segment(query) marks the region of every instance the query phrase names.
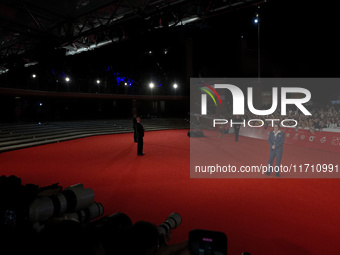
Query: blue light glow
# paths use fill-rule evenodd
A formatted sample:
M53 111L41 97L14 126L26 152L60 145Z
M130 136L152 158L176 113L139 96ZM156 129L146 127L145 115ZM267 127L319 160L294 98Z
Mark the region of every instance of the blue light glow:
M113 77L116 81L118 86L122 83L125 87L125 84L126 82L129 87L134 83L133 79L130 78L123 75L118 72L114 72L113 67L114 66L106 66L105 69L106 72L112 72Z
M122 82L123 84L127 83L130 86L132 86L133 82L133 80L127 77L119 75L119 73L113 73L113 75L114 75L117 82L117 86L118 85Z
M59 75L59 77L65 78L66 76L65 72L61 72Z

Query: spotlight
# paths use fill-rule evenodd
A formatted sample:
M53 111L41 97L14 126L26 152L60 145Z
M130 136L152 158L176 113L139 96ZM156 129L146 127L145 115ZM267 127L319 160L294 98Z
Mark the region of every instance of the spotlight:
M151 89L154 88L154 83L151 82L149 85L149 86Z
M259 21L259 14L256 14L256 16L254 20L254 22L256 25Z
M99 84L100 84L101 81L100 80L96 80L96 83Z
M70 80L69 76L68 78L67 76L65 79L66 82L69 82Z
M174 90L175 89L179 86L175 83L174 85L173 85Z
M36 74L32 74L32 78L36 78Z

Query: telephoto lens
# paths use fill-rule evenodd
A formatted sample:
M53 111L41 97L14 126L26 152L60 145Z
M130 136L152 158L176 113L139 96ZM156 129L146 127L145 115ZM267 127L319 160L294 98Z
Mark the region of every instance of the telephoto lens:
M44 196L36 198L29 206L28 213L28 218L29 222L33 223L37 222L41 222L48 219L53 216L60 216L66 211L67 207L67 203L66 199L63 194L59 193L59 194L51 196Z
M168 216L166 220L157 227L160 238L159 237L160 245L166 245L168 240L166 240L170 238L170 233L172 229L176 229L182 222L182 219L179 213L173 212Z
M62 193L66 197L68 205L67 208L67 212L73 212L81 210L86 208L90 206L94 203L94 191L90 188L84 188L83 184L79 183L66 188Z
M102 206L94 202L94 191L89 188L84 188L83 184L79 183L69 187L64 190L56 195L46 196L37 197L29 206L28 213L28 218L29 222L33 223L40 222L44 221L52 217L57 217L61 216L65 213L76 213L81 210L84 215L81 219L88 218L92 219L102 215L103 211ZM90 208L87 210L84 209Z
M92 205L82 210L80 210L76 212L68 213L64 214L65 217L71 218L76 220L80 222L81 223L86 224L90 222L90 221L99 217L103 215L104 211L104 208L101 203L97 203L95 201Z

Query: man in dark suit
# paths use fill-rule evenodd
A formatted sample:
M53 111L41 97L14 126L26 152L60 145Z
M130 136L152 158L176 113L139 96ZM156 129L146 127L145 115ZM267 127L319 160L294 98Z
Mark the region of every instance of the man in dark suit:
M136 119L137 115L135 113L133 116L133 122L134 136L134 142L137 143L137 133L136 129L137 117Z
M234 117L232 121L234 121L232 122L237 124L233 124L235 137L235 141L240 141L238 140L240 128L241 126L240 122L242 122L242 118L241 120L240 116L236 115L236 117Z
M144 155L143 150L143 145L144 129L143 125L141 123L141 118L139 117L137 117L136 128L136 134L138 143L137 146L137 154L138 156L142 156Z
M268 164L269 169L268 170L266 174L270 175L274 159L276 156L276 169L275 167L276 176L279 177L279 168L280 168L283 151L283 146L285 138L285 137L284 133L279 130L279 125L275 123L274 127L274 131L270 132L269 136L268 141L270 145L270 152Z

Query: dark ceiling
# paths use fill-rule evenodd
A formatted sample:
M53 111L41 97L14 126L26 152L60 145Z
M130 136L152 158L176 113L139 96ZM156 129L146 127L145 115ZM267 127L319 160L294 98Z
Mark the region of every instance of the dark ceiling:
M174 0L61 0L57 1L47 0L9 0L0 2L0 73L7 71L10 66L19 63L27 66L36 64L40 55L46 52L58 50L64 55L72 55L110 44L129 39L138 33L182 25L212 16L217 16L230 11L258 4L265 1L253 0Z

